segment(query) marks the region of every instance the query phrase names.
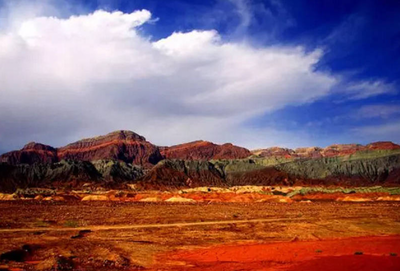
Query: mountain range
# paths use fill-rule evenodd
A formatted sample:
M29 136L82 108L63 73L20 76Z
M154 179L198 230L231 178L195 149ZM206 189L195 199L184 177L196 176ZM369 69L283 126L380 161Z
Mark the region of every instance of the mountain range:
M367 145L353 144L335 144L325 148L313 147L292 149L275 147L250 151L245 148L228 143L221 145L206 141L196 141L173 146L157 146L148 141L142 136L130 131L116 131L105 135L92 138L83 139L59 148L55 148L44 144L32 142L25 145L21 150L11 151L0 156L0 192L12 192L19 188L37 187L65 189L78 189L88 185L122 189L129 186L138 189L169 189L202 186L267 185L344 185L348 186L395 185L400 184L400 146L391 142L375 142Z

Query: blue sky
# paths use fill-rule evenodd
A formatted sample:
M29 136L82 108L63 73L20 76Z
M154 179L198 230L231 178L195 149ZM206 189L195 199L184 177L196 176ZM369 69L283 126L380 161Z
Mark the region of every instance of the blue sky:
M126 80L104 70L111 80L91 80L88 88L98 87L96 94L76 91L78 87L65 84L65 92L51 85L51 93L44 92L41 85L35 92L32 87L21 86L21 91L35 96L28 106L21 102L5 108L0 119L0 150L6 151L32 140L61 145L80 138L105 133L115 129L130 129L142 134L156 144L169 145L200 138L221 143L228 141L251 148L278 145L293 147L308 145L324 146L335 143L365 143L384 140L400 142L400 2L376 0L351 1L347 0L289 1L227 0L113 1L16 1L4 1L0 2L0 28L3 34L20 33L20 22L38 17L54 17L60 20L69 20L71 15L86 16L100 9L108 12L119 11L126 15L138 10L148 10L152 19L147 18L134 27L136 34L142 39L141 43L130 43L130 50L146 41L175 54L185 50L186 42L205 38L205 48L211 43L216 46L234 45L236 54L228 55L229 51L219 47L219 52L212 55L214 59L225 58L211 65L211 61L180 64L187 69L204 72L205 81L197 80L195 74L174 73L171 78L158 85L159 73L131 80L130 85L146 87L146 94L127 87ZM254 65L254 80L225 82L222 92L216 94L214 88L220 84L219 63L232 60L237 65ZM61 115L69 114L70 118L48 118L41 108L52 110L43 99L47 96L50 102L54 92L65 93L72 93L65 96L70 103L60 103ZM263 52L274 59L274 54L284 57L297 55L298 64L285 59L274 72L274 60L269 63L253 63L264 61L253 57L259 52ZM93 105L93 111L100 107L115 118L103 122L81 118ZM105 98L95 104L78 104L76 110L70 110L79 94L84 99L93 95ZM203 35L186 40L180 37L166 45L157 41L170 40L174 33L193 33L194 30ZM64 48L63 53L87 45L86 39L80 33L72 45ZM297 65L310 65L311 74L308 81L302 82L302 71L297 72ZM243 73L239 68L221 76L229 79L230 74ZM56 36L59 26L55 25L48 37ZM289 76L283 81L274 79L280 76L279 71ZM170 99L174 96L189 96L181 101ZM3 92L4 97L15 95L16 91ZM146 64L156 65L157 60L146 60ZM259 79L265 74L273 83ZM110 58L105 65L116 64L115 60ZM124 118L126 114L135 115L137 119ZM82 75L84 82L94 75ZM42 32L44 27L38 23L34 25ZM24 115L16 114L17 110L24 111ZM33 73L30 69L27 73L29 79ZM64 87L64 81L54 83ZM168 60L162 65L173 65ZM287 80L288 86L279 86ZM166 91L155 90L164 86ZM50 66L54 70L63 68ZM44 39L42 34L36 40ZM245 96L247 90L251 99Z

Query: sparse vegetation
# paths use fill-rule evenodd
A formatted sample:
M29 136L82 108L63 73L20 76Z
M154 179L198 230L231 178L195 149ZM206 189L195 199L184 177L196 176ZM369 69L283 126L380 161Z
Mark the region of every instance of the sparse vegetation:
M293 191L287 194L288 197L292 197L298 194L305 195L312 193L341 193L345 194L362 193L387 193L391 195L400 195L400 187L387 187L376 186L372 187L367 187L345 188L335 188L313 187L306 187L296 190Z
M39 220L35 222L35 227L48 227L51 225L47 222L42 220Z
M299 212L297 215L298 218L299 216L299 218L303 216L303 213Z
M28 188L24 189L17 189L15 192L15 194L19 196L30 197L34 197L38 195L45 196L52 196L56 194L56 191L52 189L38 188Z
M74 228L79 226L79 222L75 220L68 220L64 222L64 227L67 227Z

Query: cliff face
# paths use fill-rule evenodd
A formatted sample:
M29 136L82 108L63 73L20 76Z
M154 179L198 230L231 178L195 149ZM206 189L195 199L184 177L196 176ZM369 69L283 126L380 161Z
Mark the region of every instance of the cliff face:
M144 171L142 167L137 165L129 164L124 162L112 160L98 160L92 162L97 171L100 173L104 180L112 186L112 183L116 184L129 181L131 182L136 180L144 176Z
M130 182L131 183L143 177L144 173L142 167L118 161L110 160L100 160L92 162L84 161L63 160L60 162L52 163L34 164L30 165L26 164L13 165L5 164L0 164L0 191L5 192L12 193L18 188L26 188L33 187L66 189L82 189L88 183L109 188L124 188L124 183Z
M66 188L71 189L81 186L85 183L91 182L96 183L100 182L102 178L100 174L90 162L80 161L63 161L51 164L40 164L26 165L28 164L14 165L0 164L0 191L7 192L13 192L18 188L38 187L45 188Z
M143 189L167 189L185 187L212 186L224 186L224 179L220 171L217 170L213 164L207 161L193 160L164 160L157 165L137 183L137 186Z
M275 167L280 170L292 175L307 179L317 179L324 180L331 179L336 179L338 184L344 183L345 185L351 179L363 180L364 185L380 184L387 183L398 184L400 183L400 179L393 178L400 166L400 154L391 155L369 159L355 159L353 160L343 159L339 157L308 160L297 160L293 162L276 165Z
M161 152L166 159L200 160L223 159L239 159L248 157L252 154L250 151L244 148L236 146L232 144L228 143L222 145L218 145L207 141L197 141L168 147L162 147Z
M391 185L400 185L400 154L394 155L386 156L369 159L361 159L347 160L339 157L329 158L305 159L294 160L289 162L266 166L262 159L251 159L208 161L163 160L138 182L138 187L146 189L160 189L207 186L268 185L333 185L356 186Z

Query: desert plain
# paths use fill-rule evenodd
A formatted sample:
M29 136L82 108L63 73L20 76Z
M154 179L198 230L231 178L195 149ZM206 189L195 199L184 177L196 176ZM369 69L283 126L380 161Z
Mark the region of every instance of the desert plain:
M236 201L226 200L235 198L228 192L153 192L120 196L123 192L103 193L104 198L92 194L90 199L81 201L85 196L80 194L55 196L50 200L22 198L15 200L0 201L0 245L1 259L0 270L200 270L400 270L400 202L393 197L389 200L376 193L365 194L361 196L355 193L346 198L332 199L336 194L332 193L328 196L312 192L308 197L300 196L285 201L283 196L269 196L254 192L237 193Z

